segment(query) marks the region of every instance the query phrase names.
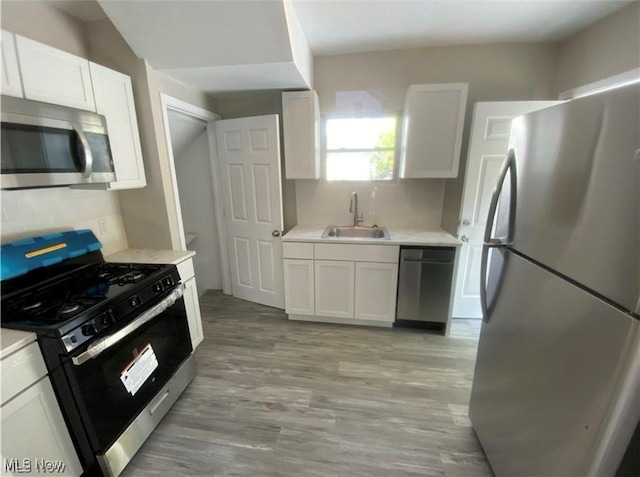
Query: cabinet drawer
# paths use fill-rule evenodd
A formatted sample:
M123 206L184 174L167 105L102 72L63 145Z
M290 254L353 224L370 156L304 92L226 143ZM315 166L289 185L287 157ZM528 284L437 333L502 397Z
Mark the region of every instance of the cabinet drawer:
M314 257L313 243L283 242L283 258L302 259L313 259Z
M2 383L1 394L1 403L3 404L47 374L47 370L39 347L37 342L33 342L2 360L1 367L1 379Z
M315 243L314 252L315 259L332 260L363 262L398 263L399 257L399 246L376 245L344 244L323 244Z
M183 284L191 278L195 276L194 268L193 266L193 262L191 258L190 258L178 264L177 267L180 276Z

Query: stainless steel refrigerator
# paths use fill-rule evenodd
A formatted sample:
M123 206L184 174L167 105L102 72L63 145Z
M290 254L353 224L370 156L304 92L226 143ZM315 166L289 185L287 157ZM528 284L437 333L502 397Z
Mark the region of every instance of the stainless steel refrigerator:
M594 95L583 97L517 118L513 122L508 154L492 199L483 250L481 294L483 320L468 415L496 476L557 476L614 475L640 419L640 85L636 83Z

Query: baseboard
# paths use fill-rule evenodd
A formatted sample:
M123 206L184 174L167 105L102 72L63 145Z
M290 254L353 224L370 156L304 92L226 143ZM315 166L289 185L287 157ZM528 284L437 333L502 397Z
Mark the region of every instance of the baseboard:
M320 322L325 323L342 324L364 326L384 327L389 328L393 327L393 322L379 321L355 319L347 318L331 317L308 315L289 314L288 316L290 320L299 321Z

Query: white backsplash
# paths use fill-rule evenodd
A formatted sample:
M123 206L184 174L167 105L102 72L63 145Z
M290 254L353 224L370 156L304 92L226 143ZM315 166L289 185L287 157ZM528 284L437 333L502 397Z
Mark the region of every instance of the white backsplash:
M11 191L1 190L2 217L0 234L2 243L41 234L72 229L91 229L104 246L102 250L105 255L128 248L117 193L108 191L79 190L66 188L46 188Z
M393 181L392 183L360 184L355 183L341 184L309 180L296 180L297 225L347 225L352 223L354 215L349 212L351 192L355 190L358 194L359 204L359 211L363 213L364 225L373 225L401 227L414 227L436 229L440 228L445 183L444 179L414 179ZM372 202L372 193L375 188L375 198Z

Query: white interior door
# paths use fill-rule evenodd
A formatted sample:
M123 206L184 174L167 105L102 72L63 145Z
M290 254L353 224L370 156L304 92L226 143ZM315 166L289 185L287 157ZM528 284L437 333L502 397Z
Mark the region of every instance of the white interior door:
M284 309L284 287L281 233L283 228L280 150L278 116L270 115L217 121L215 125L220 164L232 290L234 296L253 302Z
M560 103L559 101L526 101L524 102L479 102L475 105L472 123L472 129L468 154L458 234L463 243L457 263L455 296L454 301L453 316L461 318L482 318L480 303L480 267L482 244L491 196L496 183L501 166L506 154L512 118Z

